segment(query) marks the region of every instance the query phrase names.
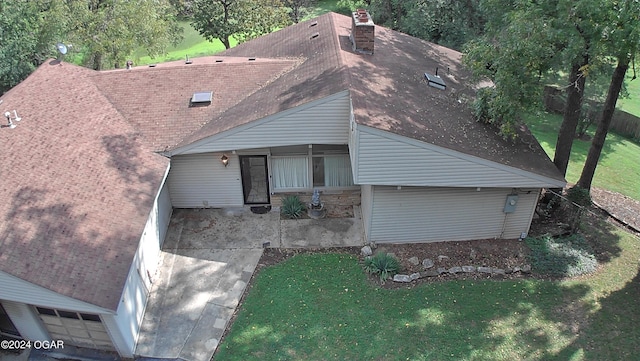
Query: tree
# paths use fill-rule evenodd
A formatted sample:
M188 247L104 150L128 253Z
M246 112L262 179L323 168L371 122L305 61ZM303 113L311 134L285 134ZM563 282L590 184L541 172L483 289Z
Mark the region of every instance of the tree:
M403 1L402 4L404 8L398 26L398 30L419 38L443 45L454 49L461 50L464 44L482 35L484 31L485 19L478 0L437 0L435 1ZM373 3L377 3L381 0L377 0Z
M487 19L486 34L467 48L466 62L476 75L486 76L496 84L491 97L481 97L477 100L488 104L477 104L476 109L484 111L479 117L499 126L503 135L507 137L514 136L511 132L519 121L519 113L531 106L532 100L540 101L543 75L549 72L556 72L569 68L569 83L567 87L567 99L563 121L559 134L554 161L560 171L565 174L580 113L586 76L601 56L599 44L601 39L600 0L584 0L578 1L558 0L542 2L534 2L523 0L483 0L480 5Z
M640 29L637 25L640 21L640 3L636 0L613 1L611 8L612 21L607 31L608 46L617 59L617 65L613 72L603 109L602 116L592 142L580 177L577 184L581 188L590 190L595 172L613 116L618 98L624 82L625 76L630 64L640 49Z
M470 42L466 45L463 63L470 68L477 79L490 79L493 83L493 87L481 89L474 104L474 112L477 120L495 125L504 138L514 138L516 134L515 129L521 121L521 114L536 107L542 97L542 76L551 69L557 60L557 44L561 42L559 34L555 29L555 7L547 2L545 6L533 5L526 1L500 0L483 0L480 5L487 21L484 36Z
M24 79L49 57L55 54L55 45L65 31L66 23L66 10L62 1L54 0L31 1L13 0L0 0L0 94L4 93Z
M289 14L290 18L293 23L297 23L301 21L303 17L309 13L309 8L315 5L317 1L315 0L284 0L283 3L289 10Z
M218 39L224 44L225 48L230 49L230 38L232 37L241 42L269 33L280 27L285 27L291 23L286 9L280 0L197 0L192 4L193 20L192 24L207 40L212 41Z
M135 50L141 47L145 49L151 56L163 53L170 43L177 44L181 39L181 29L176 20L176 11L168 0L140 0L136 1L122 0L90 0L86 1L70 1L71 24L70 39L77 45L84 54L84 63L91 68L98 70L108 67L120 67Z

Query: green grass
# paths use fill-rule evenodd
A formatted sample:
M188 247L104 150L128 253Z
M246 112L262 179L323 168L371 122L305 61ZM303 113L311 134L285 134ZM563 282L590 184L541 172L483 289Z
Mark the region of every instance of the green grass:
M593 182L594 186L618 192L640 201L640 145L632 140L610 132L607 138ZM543 112L532 115L528 115L525 119L529 127L551 159L553 159L558 130L562 120L562 116ZM573 144L571 156L567 171L566 180L574 184L579 179L591 142L576 139ZM593 128L587 133L593 136Z
M176 46L172 46L167 49L167 54L153 58L147 55L144 50L138 50L133 56L135 65L145 65L155 63L159 63L176 60L184 59L187 55L192 58L211 55L225 50L224 45L217 39L213 42L209 42L196 30L190 25L189 21L180 21L180 25L183 30L183 40ZM231 37L230 41L232 47L236 45L237 41Z
M386 290L370 284L357 257L341 254L298 255L278 265L267 268L259 274L231 330L219 347L215 360L561 360L628 360L640 354L640 318L637 300L640 295L640 289L637 277L640 252L639 240L619 230L604 225L597 230L610 252L603 269L588 278L561 282L537 280L501 281L455 281L429 284L410 289Z
M640 79L631 80L633 72L630 68L626 81L627 90L630 96L626 98L619 98L617 104L618 108L621 109L638 117L640 117Z

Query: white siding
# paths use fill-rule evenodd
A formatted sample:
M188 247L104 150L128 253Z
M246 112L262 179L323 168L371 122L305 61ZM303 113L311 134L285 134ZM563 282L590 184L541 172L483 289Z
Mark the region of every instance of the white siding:
M223 153L210 153L175 156L171 157L171 168L168 179L171 203L175 208L189 208L230 207L243 205L243 198L239 160L237 155L228 152L229 164L225 168L220 159Z
M528 232L533 210L539 193L539 189L518 190L519 198L515 213L505 214L503 211L507 196L513 191L509 188L481 188L478 192L477 188L445 188L403 187L399 190L395 187L374 186L373 191L373 203L371 221L370 240L378 243L391 242L421 242L455 240L466 240L490 238L518 238L522 232Z
M455 187L535 187L564 186L564 183L532 173L447 149L368 127L359 125L353 142L357 150L357 159L352 159L356 184Z
M308 103L221 133L174 151L172 154L189 154L253 148L295 145L300 144L347 144L349 136L350 101L347 90L328 97Z
M32 306L22 303L7 301L2 301L2 304L9 317L24 340L49 340L49 335L39 318L34 311Z
M365 235L366 240L368 241L370 240L371 222L372 208L373 198L372 185L361 185L361 203L362 217Z
M73 298L71 298L60 294L40 286L31 283L1 271L0 272L0 299L12 301L39 306L91 313L110 313L114 312Z
M154 205L150 213L127 279L116 316L112 317L105 323L117 349L123 357L132 357L146 307L148 296L160 259L160 250L166 234L172 210L167 182L165 180L155 200Z

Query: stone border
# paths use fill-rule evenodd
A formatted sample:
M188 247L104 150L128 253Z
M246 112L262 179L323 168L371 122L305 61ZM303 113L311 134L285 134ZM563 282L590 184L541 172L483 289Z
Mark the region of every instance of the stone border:
M506 269L491 267L466 265L464 266L456 266L448 268L440 267L436 269L430 269L435 265L432 259L427 258L422 261L422 265L425 270L420 272L416 272L411 274L396 274L393 278L393 282L405 283L409 283L415 280L422 278L434 277L442 275L463 273L467 274L478 273L490 275L504 275L516 273L531 274L531 265L527 264ZM373 255L372 246L366 245L361 248L361 255L366 259ZM411 257L409 260L410 263L416 266L420 264L418 257ZM449 257L444 255L439 255L437 260L441 261L445 259L449 259ZM391 252L389 254L395 257Z
M458 266L447 268L440 267L434 270L427 270L420 272L413 273L409 275L403 274L398 274L394 275L393 280L395 282L404 283L408 283L421 278L435 277L442 275L463 273L467 274L476 273L480 273L490 275L504 275L516 273L528 274L531 273L531 265L524 265L520 267L508 268L505 269L479 266L480 267L472 266Z

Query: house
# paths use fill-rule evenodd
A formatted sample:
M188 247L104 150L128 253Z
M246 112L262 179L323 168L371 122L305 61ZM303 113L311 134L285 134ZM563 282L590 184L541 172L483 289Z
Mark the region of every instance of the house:
M504 141L491 127L474 121L468 108L477 88L461 65L459 53L373 24L367 12L349 17L330 13L245 43L219 55L146 67L98 72L55 60L47 61L28 78L1 98L0 111L9 113L0 133L0 330L4 336L35 340L56 339L70 344L117 351L122 357L132 357L147 299L173 208L234 207L249 205L279 205L280 195L292 193L308 196L315 187L323 192L323 201L361 206L366 240L372 242L416 242L489 238L517 238L527 234L541 188L565 186L565 181L527 129L522 127L517 142Z

